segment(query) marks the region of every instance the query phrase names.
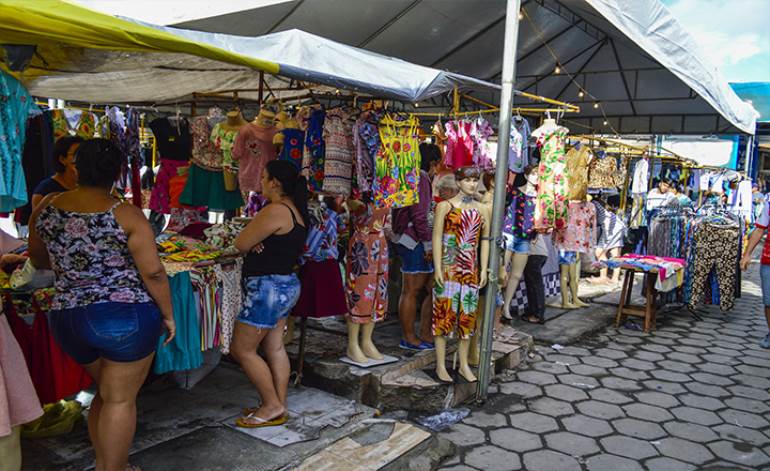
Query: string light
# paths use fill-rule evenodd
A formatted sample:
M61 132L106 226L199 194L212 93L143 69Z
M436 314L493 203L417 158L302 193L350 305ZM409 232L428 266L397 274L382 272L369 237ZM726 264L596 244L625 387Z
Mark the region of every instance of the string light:
M523 20L524 19L524 15L523 11L520 11L518 16L519 20Z
M604 126L608 125L608 121L604 120L603 123Z
M559 66L557 65L554 70L555 75L556 74L560 74L561 72L561 70Z
M582 90L578 92L578 96L579 98L583 98L585 95L583 91Z
M598 109L599 107L599 103L597 102L595 102L593 106L594 109Z
M414 106L416 108L420 107L419 106L419 103L416 103L415 101Z

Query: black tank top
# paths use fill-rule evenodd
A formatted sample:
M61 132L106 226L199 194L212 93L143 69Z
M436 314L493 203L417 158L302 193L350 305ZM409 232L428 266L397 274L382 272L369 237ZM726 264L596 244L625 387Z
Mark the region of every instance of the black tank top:
M298 224L293 210L288 205L281 203L289 209L292 217L293 227L287 234L272 234L262 241L264 249L261 253L250 252L246 255L243 267L243 278L248 277L270 275L287 275L293 273L303 252L308 229Z

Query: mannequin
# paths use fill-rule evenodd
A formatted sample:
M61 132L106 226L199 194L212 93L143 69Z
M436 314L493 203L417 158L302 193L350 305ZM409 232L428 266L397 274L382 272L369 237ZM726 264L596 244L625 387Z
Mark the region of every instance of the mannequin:
M533 166L526 175L526 183L518 188L516 195L507 211L503 232L505 240L505 249L504 267L511 267L507 277L503 311L503 315L510 319L510 306L514 295L517 290L528 259L529 249L529 243L534 233L533 225L534 200L537 193L538 170Z
M567 225L567 184L566 163L564 145L568 129L559 125L549 116L539 128L532 132L532 136L536 138L541 155L538 173L537 202L535 209L534 226L538 232L547 232L551 230L559 230Z
M234 191L238 189L237 172L237 165L233 160L233 148L236 137L240 129L244 127L248 122L244 118L239 108L235 109L227 113L225 121L215 126L213 130L211 139L222 152L223 158L223 174L226 191Z
M223 129L232 132L237 131L247 123L242 114L239 108L235 108L235 109L227 113L225 122L220 124Z
M265 166L268 162L275 159L275 149L272 143L277 131L274 125L275 115L272 111L262 108L252 123L240 128L234 143L233 154L233 159L238 161L238 179L240 190L249 196L247 192L262 192L262 173Z
M596 213L592 205L587 200L588 178L588 168L593 157L589 148L579 143L566 154L567 197L569 201L568 208L568 214L569 224L555 232L554 239L556 245L565 255L560 259L561 280L562 308L568 309L589 306L578 298L578 291L580 272L580 258L579 253L588 253L596 244Z
M472 382L477 380L469 365L469 354L471 339L476 327L479 288L485 286L487 281L486 269L479 270L476 258L477 250L481 244L481 267L487 267L489 256L489 227L490 215L487 206L473 198L479 180L479 170L465 166L454 173L461 191L449 200L440 202L436 207L433 232L433 257L435 280L433 299L433 327L436 352L436 374L441 381L453 382L446 368L446 337L458 334L460 338L458 350L460 361L459 373L468 381Z
M368 196L365 201L347 200L351 215L351 224L355 227L349 243L346 271L347 275L346 286L348 303L350 311L347 319L348 333L347 357L358 363L366 363L370 360L382 360L383 357L374 344L372 339L375 323L384 320L387 309L388 264L389 262L387 240L384 233L387 218L390 214L390 208L376 208Z

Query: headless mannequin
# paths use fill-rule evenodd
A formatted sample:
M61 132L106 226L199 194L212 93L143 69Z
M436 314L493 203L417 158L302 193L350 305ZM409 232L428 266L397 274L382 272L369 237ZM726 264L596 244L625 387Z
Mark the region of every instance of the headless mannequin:
M235 132L248 123L244 118L240 110L237 108L227 113L225 122L221 123L221 127L226 130Z
M257 126L264 128L269 128L275 126L276 116L273 112L263 108L262 107L252 123Z
M440 285L444 283L443 254L444 221L452 207L460 209L475 209L479 211L482 221L481 248L480 266L482 267L479 280L479 288L486 286L487 278L486 268L489 260L489 228L490 214L486 205L477 201L473 197L479 180L475 178L464 178L458 182L460 192L450 200L439 203L436 208L433 232L433 257L435 282ZM434 336L436 356L436 373L440 380L446 382L453 382L446 368L446 336ZM458 352L460 365L459 372L467 381L472 382L476 381L476 377L470 368L469 361L469 355L472 338L459 340Z
M518 287L529 257L529 253L518 253L507 250L505 252L504 267L511 266L510 273L507 277L505 295L505 302L503 308L503 315L507 314L510 318L510 306L513 297ZM527 183L519 189L527 195L531 196L535 196L537 192L536 185L538 178L538 173L537 168L533 168L527 176Z
M573 309L590 306L578 298L578 291L580 275L580 259L578 255L576 262L569 264L560 265L560 271L561 293L562 302L561 307L565 309Z
M570 202L580 202L585 204L587 200L587 193L588 177L587 170L593 158L593 154L589 153L585 154L585 161L581 160L581 154L571 154L568 156L567 167L568 174L567 177L569 192ZM578 292L581 262L579 254L577 254L576 261L571 264L560 266L560 275L562 303L561 307L567 309L572 309L589 306L588 304L579 299ZM579 142L576 148L580 151ZM578 172L584 172L580 176Z
M381 361L384 358L374 344L372 339L375 323L373 320L363 324L353 322L350 318L347 319L348 337L347 357L355 362L364 364L371 360ZM346 202L351 213L366 211L366 204L358 200L351 199Z

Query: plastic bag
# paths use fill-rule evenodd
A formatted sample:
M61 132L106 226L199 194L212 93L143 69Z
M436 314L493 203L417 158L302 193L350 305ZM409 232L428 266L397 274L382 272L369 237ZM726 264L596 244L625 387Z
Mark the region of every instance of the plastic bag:
M461 408L457 409L446 409L435 415L431 416L421 417L416 420L419 424L433 431L440 431L463 420L465 418L469 416L471 412L469 408Z
M55 403L48 404L43 407L44 412L43 416L27 424L22 427L21 436L28 439L36 439L52 437L64 435L72 431L75 424L83 418L82 413L82 405L77 401L65 401L63 400Z

